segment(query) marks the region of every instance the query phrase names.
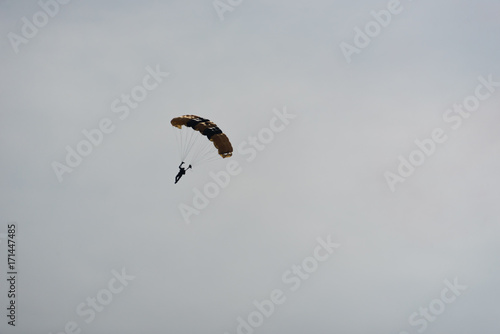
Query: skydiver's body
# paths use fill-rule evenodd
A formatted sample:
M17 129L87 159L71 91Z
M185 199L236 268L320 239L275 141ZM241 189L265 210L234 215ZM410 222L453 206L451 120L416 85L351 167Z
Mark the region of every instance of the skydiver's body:
M175 184L179 181L181 177L185 174L188 169L192 168L192 167L190 164L188 168L184 168L181 166L185 163L183 161L179 166L179 171L175 178Z

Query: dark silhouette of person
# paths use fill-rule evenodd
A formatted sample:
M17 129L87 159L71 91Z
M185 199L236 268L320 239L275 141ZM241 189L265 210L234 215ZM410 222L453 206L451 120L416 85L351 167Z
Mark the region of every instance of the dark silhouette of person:
M179 181L181 177L185 174L187 170L193 167L190 164L188 168L181 167L184 163L183 161L179 166L179 171L175 178L175 184Z

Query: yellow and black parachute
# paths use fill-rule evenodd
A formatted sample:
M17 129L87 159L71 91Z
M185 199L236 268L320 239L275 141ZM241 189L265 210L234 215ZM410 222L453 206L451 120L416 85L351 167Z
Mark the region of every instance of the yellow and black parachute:
M171 125L182 131L176 131L178 140L180 144L181 159L187 163L197 164L215 159L217 155L214 156L214 151L223 158L231 157L233 150L232 146L228 138L216 124L205 118L194 115L183 115L185 116L176 117L171 120Z

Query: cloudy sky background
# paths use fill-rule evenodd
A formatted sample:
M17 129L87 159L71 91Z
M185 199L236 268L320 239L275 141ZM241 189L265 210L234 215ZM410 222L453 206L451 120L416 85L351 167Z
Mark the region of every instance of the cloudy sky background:
M254 300L268 299L273 289L283 290L286 300L254 333L417 333L423 327L411 325L408 317L441 296L446 281L456 279L468 288L421 333L498 333L499 263L499 116L500 88L454 131L442 118L446 110L475 92L480 75L500 82L498 1L401 1L402 11L348 64L339 46L341 42L353 43L354 29L374 19L369 13L387 8L387 1L244 1L221 20L211 1L74 1L60 6L59 12L15 53L7 35L12 32L21 35L23 16L31 20L41 9L36 1L0 1L1 174L0 234L10 222L18 223L18 313L16 328L7 325L5 314L8 301L5 280L0 283L1 333L60 333L71 320L85 333L237 333L238 317L247 318L255 309ZM216 121L230 138L236 150L232 158L197 167L174 186L179 159L169 119L182 114L198 114ZM408 157L415 148L414 140L429 138L434 128L442 128L448 140L392 193L384 178L385 171L397 172L398 156ZM109 118L115 127L78 167L59 182L51 166L54 161L64 163L67 145L73 148L84 138L82 130L96 128L103 118ZM194 192L212 181L209 173L224 170L230 160L238 162L242 171L186 225L178 205L192 205ZM281 278L286 271L313 254L318 238L328 238L342 245L294 292ZM113 101L142 83L148 66L170 74L124 121L110 108ZM75 311L78 305L107 287L115 269L136 277L89 323ZM236 148L269 125L276 108L297 116L251 161ZM0 268L6 276L6 240L0 238Z

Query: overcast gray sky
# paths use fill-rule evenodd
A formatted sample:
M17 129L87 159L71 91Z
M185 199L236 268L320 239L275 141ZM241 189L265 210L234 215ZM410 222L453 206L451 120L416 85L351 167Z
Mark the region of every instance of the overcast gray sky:
M187 1L5 1L0 1L1 180L0 197L0 333L247 333L442 334L498 334L500 263L499 256L500 79L500 2L492 0L388 1L199 0ZM170 119L183 114L197 114L215 121L233 142L233 157L195 167L174 186L180 160ZM7 250L7 225L16 222L16 327L8 324ZM214 183L212 173L223 174L230 170L224 189ZM90 152L85 156L66 161L68 150ZM84 131L94 134L95 145L89 142Z

